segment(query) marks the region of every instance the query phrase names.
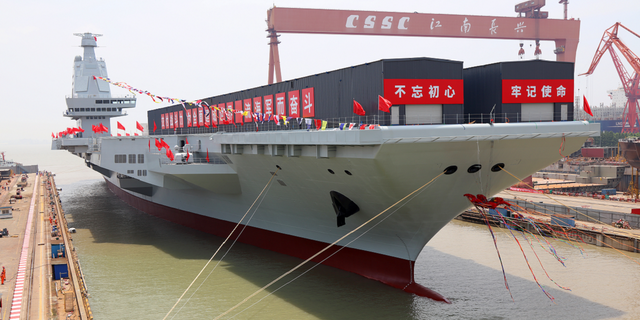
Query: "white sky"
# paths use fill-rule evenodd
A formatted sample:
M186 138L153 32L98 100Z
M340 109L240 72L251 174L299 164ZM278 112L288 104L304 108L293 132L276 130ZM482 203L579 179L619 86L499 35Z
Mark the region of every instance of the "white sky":
M0 98L0 144L48 143L51 134L76 124L61 114L66 109L65 96L71 93L73 58L81 54L80 38L72 34L87 32L103 34L98 40L97 56L105 59L110 78L162 96L191 100L256 87L267 83L268 49L265 28L266 11L273 6L290 7L455 14L483 15L515 17L514 5L522 1L502 0L481 1L463 0L440 1L418 0L296 1L292 0L276 1L255 0L249 1L164 1L80 1L61 0L57 1L3 1L0 13ZM387 58L430 57L463 61L466 67L518 59L519 41L366 36L281 34L279 46L283 79L290 79ZM597 0L572 1L569 5L569 18L581 19L581 32L576 63L576 74L586 72L604 31L618 21L640 34L640 0L614 0L605 2ZM593 75L587 78L576 76L576 93L585 94L592 106L611 103L606 91L622 85L610 57L606 53ZM128 116L117 119L128 128L134 128L135 121L146 122L147 111L167 104L156 104L149 97L139 96L137 106ZM620 37L635 53L640 55L640 40L626 31L620 31ZM549 0L543 10L549 12L549 18L562 19L563 7L555 0ZM542 42L543 59L555 61L554 42ZM525 59L533 59L534 41L527 41ZM112 86L112 96L123 96L129 92Z

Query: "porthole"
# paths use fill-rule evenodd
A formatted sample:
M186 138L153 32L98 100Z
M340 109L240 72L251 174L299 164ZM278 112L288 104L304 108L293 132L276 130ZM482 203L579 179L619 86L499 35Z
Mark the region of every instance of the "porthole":
M475 173L479 171L482 167L480 164L474 164L469 167L467 171L469 173Z
M444 174L448 175L452 174L456 172L458 167L454 165L448 167L444 170Z
M332 169L328 169L328 172L332 174L336 174L335 173Z
M343 171L348 175L352 176L351 175L353 174L349 171L347 170Z
M505 166L504 163L498 163L494 165L491 169L492 172L498 172L502 170Z

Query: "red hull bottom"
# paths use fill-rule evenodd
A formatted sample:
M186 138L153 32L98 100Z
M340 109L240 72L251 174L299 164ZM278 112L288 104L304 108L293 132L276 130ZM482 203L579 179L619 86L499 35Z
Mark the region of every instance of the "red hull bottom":
M415 261L406 260L347 247L334 246L312 260L317 263L332 255L323 264L358 274L370 279L377 280L388 285L411 293L438 301L449 302L445 297L432 290L414 282L414 267ZM230 222L200 215L151 202L132 195L105 179L110 190L125 202L137 209L148 214L194 229L226 238L236 225ZM303 259L306 259L326 247L326 243L247 226L238 241L258 247Z

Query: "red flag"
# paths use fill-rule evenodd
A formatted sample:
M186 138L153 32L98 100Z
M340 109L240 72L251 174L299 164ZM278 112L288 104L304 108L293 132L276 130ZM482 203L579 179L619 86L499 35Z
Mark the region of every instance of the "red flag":
M134 133L134 136L139 136L139 134L138 133Z
M53 139L54 137L55 139L55 136L53 132L51 134Z
M102 131L100 132L105 132L105 133L109 131L108 128L106 128L101 122L99 126L99 127Z
M155 140L155 146L158 148L159 152L162 148L162 145L156 137Z
M119 134L118 132L117 136L121 136L120 132Z
M190 156L188 151L187 153L186 156L186 162L188 162Z
M155 120L154 119L154 123L153 132L155 132L157 128Z
M144 131L144 129L142 125L141 126L137 120L136 122L136 128L141 131Z
M365 130L366 126L366 124L361 124L359 128L361 130Z
M121 123L117 122L117 128L121 130L126 130L125 128Z
M379 95L378 98L378 109L384 112L390 113L390 108L392 105L392 103L390 101Z
M149 149L150 151L150 139L148 142Z
M166 148L169 149L170 149L170 147L162 138L161 141L161 145Z
M322 120L320 119L314 119L315 121L314 120L316 128L318 131L321 128L322 124Z
M208 147L207 149L207 153L206 158L208 164L210 161L208 150Z
M353 100L354 101L353 106L353 112L361 116L364 116L365 114L365 112L363 108L357 101Z
M587 101L586 96L583 95L584 103L584 104L583 108L586 113L593 117L593 114L589 105Z
M167 157L172 161L174 160L174 157L172 151L168 148L167 147L166 153Z
M77 128L77 131L81 132L85 132L85 130L81 128Z

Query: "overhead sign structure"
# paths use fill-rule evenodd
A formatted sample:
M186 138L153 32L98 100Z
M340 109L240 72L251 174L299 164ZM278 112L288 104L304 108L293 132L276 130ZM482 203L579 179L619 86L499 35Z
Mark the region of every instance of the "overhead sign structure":
M274 72L277 82L281 82L281 77L278 47L278 33L299 33L404 36L464 38L504 39L525 40L539 40L554 41L556 45L556 60L574 62L578 45L580 20L567 20L539 18L462 15L365 11L288 8L274 7L267 11L267 20L270 42L269 71L269 85L274 82Z

